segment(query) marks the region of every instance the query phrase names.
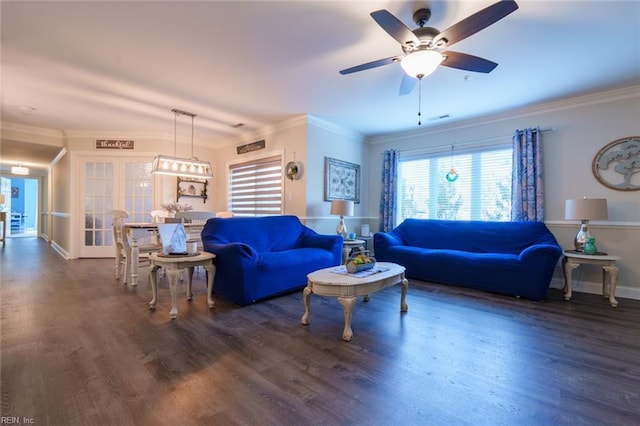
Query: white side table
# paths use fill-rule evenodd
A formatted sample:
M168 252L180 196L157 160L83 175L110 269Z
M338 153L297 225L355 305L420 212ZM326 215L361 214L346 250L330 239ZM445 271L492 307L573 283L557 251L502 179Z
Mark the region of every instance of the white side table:
M180 271L186 268L188 269L187 280L187 296L188 300L192 300L193 296L191 289L193 272L195 266L203 266L208 273L207 288L207 300L209 308L214 308L214 302L212 296L214 276L216 270L213 261L215 254L205 252L201 252L194 256L166 256L161 253L153 253L149 256L152 267L150 273L152 289L152 299L149 304L152 309L156 308L157 298L157 271L160 267L164 267L169 277L169 281L172 301L172 308L169 314L173 320L177 317L177 303L176 286L179 279Z
M581 265L586 264L598 265L602 267L603 271L603 296L608 297L612 307L617 307L618 303L615 297L615 293L617 284L618 270L616 265L616 261L622 259L618 256L608 255L591 255L569 251L564 251L562 260L565 283L564 292L564 296L565 300L570 300L572 296L572 273L574 269ZM607 271L609 275L609 285L607 285L606 275Z
M354 248L358 248L363 251L365 246L365 241L360 239L346 240L346 238L343 242L343 249L342 264L346 264L349 256L351 252Z

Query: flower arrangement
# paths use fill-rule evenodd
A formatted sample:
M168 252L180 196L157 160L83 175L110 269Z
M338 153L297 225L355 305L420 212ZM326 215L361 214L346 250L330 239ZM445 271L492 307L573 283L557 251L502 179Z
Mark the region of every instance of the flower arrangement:
M161 204L162 209L167 211L171 213L174 213L182 211L188 211L193 210L192 206L188 204L181 204L176 202L173 202L169 203Z

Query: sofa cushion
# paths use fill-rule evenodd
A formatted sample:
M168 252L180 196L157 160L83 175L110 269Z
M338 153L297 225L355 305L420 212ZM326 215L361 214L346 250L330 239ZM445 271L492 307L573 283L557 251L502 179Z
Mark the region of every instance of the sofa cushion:
M211 219L207 224L207 237L211 243L224 244L235 242L242 242L250 246L258 253L270 252L287 250L298 246L301 238L307 233L308 229L302 225L296 216L269 216L267 217L240 217Z

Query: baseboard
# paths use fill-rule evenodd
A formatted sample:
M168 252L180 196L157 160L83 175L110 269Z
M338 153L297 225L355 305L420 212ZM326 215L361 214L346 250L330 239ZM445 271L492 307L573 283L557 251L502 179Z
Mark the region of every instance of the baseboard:
M582 281L572 280L572 292L576 292L592 294L602 294L602 282ZM640 300L640 288L634 288L617 285L615 297L618 298L627 298L629 299ZM551 288L564 289L564 280L560 278L554 277L550 285Z
M60 246L54 241L52 241L51 244L52 248L62 256L65 260L69 260L70 258L69 253Z

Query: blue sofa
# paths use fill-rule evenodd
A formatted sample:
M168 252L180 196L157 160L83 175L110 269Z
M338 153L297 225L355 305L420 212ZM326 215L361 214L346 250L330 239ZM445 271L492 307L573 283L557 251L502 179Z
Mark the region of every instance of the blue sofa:
M201 233L204 250L216 255L214 262L216 269L214 284L214 291L240 305L247 305L263 299L304 288L307 283L307 274L318 269L339 265L341 261L343 239L337 235L322 235L303 225L296 216L268 216L266 217L253 217L213 218L208 220Z
M374 249L377 260L397 263L405 267L407 277L431 282L463 286L536 300L544 299L562 250L553 235L542 222L499 222L407 219L388 233L379 232L374 235Z

